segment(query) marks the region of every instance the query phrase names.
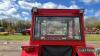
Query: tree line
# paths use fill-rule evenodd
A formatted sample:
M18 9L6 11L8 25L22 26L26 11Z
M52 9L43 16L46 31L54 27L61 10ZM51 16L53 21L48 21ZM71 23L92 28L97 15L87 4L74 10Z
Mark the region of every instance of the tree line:
M28 20L15 19L11 18L8 18L0 20L0 27L3 27L6 31L10 32L14 32L12 31L17 32L21 32L22 30L30 28L31 24L32 23Z
M100 19L98 19L95 17L90 17L86 19L85 20L85 27L88 28L96 28L100 30Z
M12 32L13 31L17 32L21 32L22 30L27 29L31 27L31 20L25 20L14 18L3 18L5 19L1 19L0 22L0 27L4 27L2 28L6 29L6 31ZM100 30L100 19L98 19L95 17L87 17L89 18L85 19L85 28L91 28L89 29L96 28Z

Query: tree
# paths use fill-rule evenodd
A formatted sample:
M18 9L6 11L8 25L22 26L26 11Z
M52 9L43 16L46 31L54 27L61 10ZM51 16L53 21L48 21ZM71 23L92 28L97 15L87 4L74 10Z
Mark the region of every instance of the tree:
M100 26L98 22L100 22L100 21L97 21L99 20L95 17L87 17L89 18L85 19L85 27L94 28L96 28ZM99 27L99 29L100 29L100 28Z

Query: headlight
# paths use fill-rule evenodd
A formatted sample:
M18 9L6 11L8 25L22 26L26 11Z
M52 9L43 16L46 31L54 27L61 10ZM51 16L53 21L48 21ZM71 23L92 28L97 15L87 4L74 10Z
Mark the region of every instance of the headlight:
M94 52L94 49L90 48L81 48L80 47L79 52Z

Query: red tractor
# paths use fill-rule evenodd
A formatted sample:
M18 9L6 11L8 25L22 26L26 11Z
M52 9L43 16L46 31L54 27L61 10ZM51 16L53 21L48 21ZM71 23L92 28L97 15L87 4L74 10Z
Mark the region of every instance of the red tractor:
M22 55L20 56L95 56L94 52L94 48L92 47L86 46L85 38L84 27L84 20L83 16L84 10L82 9L43 9L33 8L32 11L32 24L31 31L30 40L29 44L25 45L22 46Z

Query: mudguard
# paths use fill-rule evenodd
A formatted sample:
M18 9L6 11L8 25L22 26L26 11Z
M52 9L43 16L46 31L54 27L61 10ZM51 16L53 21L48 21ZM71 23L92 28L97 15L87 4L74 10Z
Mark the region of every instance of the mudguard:
M29 45L23 45L22 47L22 51L21 56L40 56L38 54L39 50L39 46L37 45L33 45L35 46L31 45L27 44Z

